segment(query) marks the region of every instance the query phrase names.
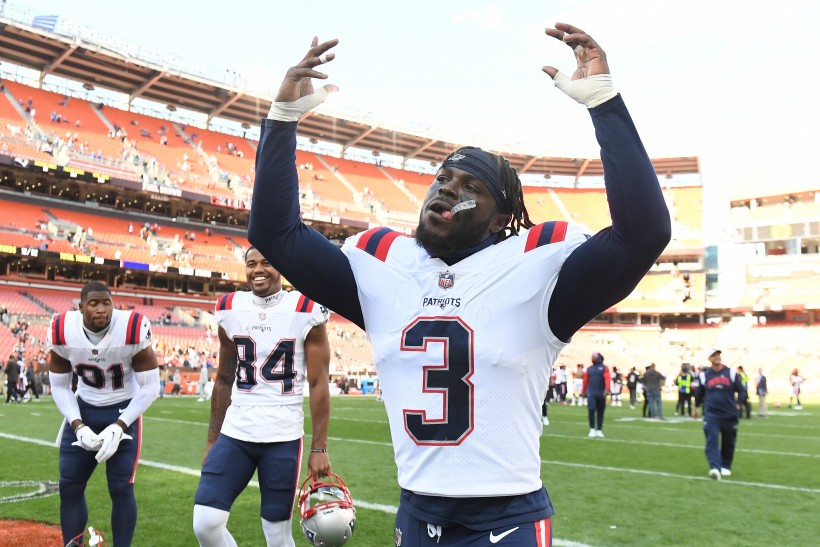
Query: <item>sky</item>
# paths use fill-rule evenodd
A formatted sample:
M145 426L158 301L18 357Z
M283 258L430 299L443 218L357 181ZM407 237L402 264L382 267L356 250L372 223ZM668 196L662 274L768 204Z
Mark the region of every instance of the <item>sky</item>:
M543 33L557 21L571 23L587 31L606 52L616 90L621 92L651 157L699 156L704 190L725 197L745 197L760 193L820 188L816 159L820 153L820 72L816 55L820 52L820 3L813 0L680 0L511 0L506 2L478 0L348 0L198 2L91 0L9 0L9 4L37 14L52 14L190 62L219 71L239 72L253 89L273 94L288 67L297 63L307 51L312 37L340 39L336 60L322 68L341 89L323 107L329 112L364 113L382 125L429 130L448 140L495 149L562 157L598 157L599 151L586 109L558 91L540 67L550 64L569 74L575 67L571 50Z

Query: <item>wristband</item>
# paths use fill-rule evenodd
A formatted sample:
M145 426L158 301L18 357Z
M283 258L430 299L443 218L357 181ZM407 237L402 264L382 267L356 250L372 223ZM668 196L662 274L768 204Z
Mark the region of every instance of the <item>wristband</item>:
M319 449L315 448L311 448L310 451L312 453L327 453L328 451L328 449L327 448Z
M85 425L81 420L77 426L72 428L75 433L81 428L85 426Z

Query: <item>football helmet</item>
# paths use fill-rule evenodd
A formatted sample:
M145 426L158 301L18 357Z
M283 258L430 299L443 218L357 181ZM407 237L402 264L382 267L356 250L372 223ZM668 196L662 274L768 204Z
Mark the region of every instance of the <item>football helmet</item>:
M299 496L299 505L302 529L310 544L316 547L336 547L341 546L348 542L353 535L355 524L355 511L352 498L344 481L336 474L330 473L324 481L310 475L301 485Z
M73 538L65 547L106 547L107 545L106 539L100 531L93 528L94 527L89 527L87 531L80 534Z

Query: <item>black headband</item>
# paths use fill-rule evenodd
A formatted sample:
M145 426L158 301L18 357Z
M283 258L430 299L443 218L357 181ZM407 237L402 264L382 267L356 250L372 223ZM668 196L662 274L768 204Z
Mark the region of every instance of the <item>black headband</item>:
M464 149L452 155L442 164L442 168L456 168L468 172L485 184L495 199L501 213L511 214L512 207L507 198L499 170L499 161L505 161L504 159L480 149Z

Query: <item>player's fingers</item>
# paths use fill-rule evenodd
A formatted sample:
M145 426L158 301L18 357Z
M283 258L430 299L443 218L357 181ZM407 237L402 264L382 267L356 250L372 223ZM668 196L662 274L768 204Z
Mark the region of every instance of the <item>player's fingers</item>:
M311 47L308 51L303 60L307 60L312 57L318 57L334 47L339 43L339 39L332 39L324 42L320 44L318 42L318 38L315 36L312 42Z
M307 66L298 66L290 69L287 74L286 78L291 80L298 81L308 78L323 79L327 79L329 75L315 70L311 67Z
M580 53L577 48L580 46L587 49L600 48L592 37L586 34L565 34L563 41L568 45L574 49L576 53Z
M557 22L555 28L566 33L571 34L586 34L586 32L579 28L575 26L569 24Z
M542 71L549 75L554 80L557 74L559 70L554 67L550 66L542 66Z

